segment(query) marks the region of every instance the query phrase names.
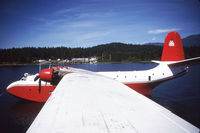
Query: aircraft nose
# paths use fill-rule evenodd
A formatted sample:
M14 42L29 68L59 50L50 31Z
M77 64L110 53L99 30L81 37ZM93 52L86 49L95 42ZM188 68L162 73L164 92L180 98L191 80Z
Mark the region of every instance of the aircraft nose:
M15 95L15 89L13 85L13 83L11 83L6 89L7 92L13 95Z
M6 89L7 92L10 93L12 92L12 87L9 87L9 85Z

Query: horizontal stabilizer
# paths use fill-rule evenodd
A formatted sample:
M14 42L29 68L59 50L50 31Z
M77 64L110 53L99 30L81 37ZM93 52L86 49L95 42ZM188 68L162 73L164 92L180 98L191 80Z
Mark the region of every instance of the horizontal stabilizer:
M186 65L190 66L195 64L200 63L200 57L194 57L196 58L192 58L188 59L175 62L167 64L170 66L177 66Z

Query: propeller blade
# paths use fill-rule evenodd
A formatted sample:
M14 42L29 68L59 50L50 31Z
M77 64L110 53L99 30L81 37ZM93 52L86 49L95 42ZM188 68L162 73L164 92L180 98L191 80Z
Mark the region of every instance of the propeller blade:
M40 94L41 90L41 79L39 79L39 90L38 88Z
M37 81L39 79L39 75L37 75L34 79L34 81Z

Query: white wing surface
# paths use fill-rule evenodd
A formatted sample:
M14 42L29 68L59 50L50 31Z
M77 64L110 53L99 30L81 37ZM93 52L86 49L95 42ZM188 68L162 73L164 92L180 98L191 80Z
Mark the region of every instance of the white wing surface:
M134 91L121 83L105 77L90 73L80 72L82 73L70 73L64 76L34 121L30 127L27 132L34 133L56 133L54 132L63 133L131 133L163 133L161 132L172 133L199 132L199 129L189 123L181 118L175 115L163 107Z

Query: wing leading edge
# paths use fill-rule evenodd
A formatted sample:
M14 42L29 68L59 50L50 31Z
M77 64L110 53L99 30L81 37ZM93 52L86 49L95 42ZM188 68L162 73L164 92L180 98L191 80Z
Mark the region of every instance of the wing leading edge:
M111 132L115 133L122 132L126 133L131 132L131 133L136 132L136 133L141 132L171 132L181 133L186 132L199 132L199 129L189 123L181 118L175 115L166 109L140 94L134 91L121 83L105 77L93 74L87 73L70 73L65 75L56 88L30 127L27 132L35 133L40 132L47 133L56 132L61 132L80 133L89 132L102 133Z

